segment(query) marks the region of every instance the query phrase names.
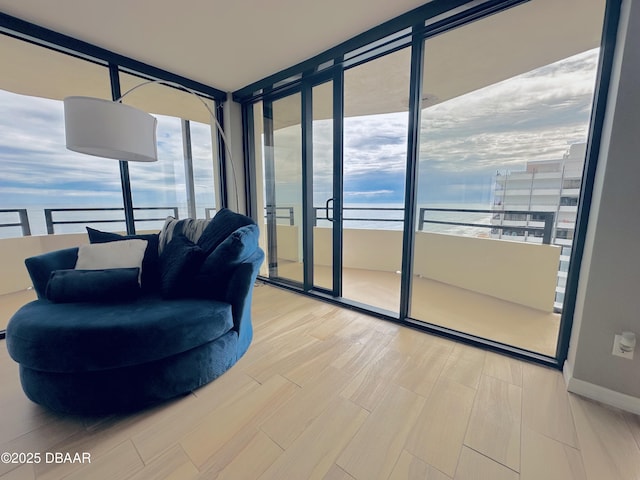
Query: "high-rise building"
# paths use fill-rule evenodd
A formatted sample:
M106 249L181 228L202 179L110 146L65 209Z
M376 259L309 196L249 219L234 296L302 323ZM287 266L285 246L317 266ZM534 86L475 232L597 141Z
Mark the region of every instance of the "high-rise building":
M550 243L562 247L556 291L555 309L559 310L562 306L571 251L574 235L576 217L586 151L586 143L572 144L562 159L527 162L525 169L521 171L497 172L494 185L494 199L492 209L497 211L492 218L491 224L497 226L492 229L491 237L495 238L536 243L543 243L545 219L550 211L553 215Z

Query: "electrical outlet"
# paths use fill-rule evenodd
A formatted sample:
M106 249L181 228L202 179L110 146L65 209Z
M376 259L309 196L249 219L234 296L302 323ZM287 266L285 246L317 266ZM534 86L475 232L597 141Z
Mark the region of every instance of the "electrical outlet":
M633 359L633 357L634 351L632 350L628 352L622 350L620 346L620 342L622 338L622 335L615 335L614 340L612 355L617 356L628 359Z

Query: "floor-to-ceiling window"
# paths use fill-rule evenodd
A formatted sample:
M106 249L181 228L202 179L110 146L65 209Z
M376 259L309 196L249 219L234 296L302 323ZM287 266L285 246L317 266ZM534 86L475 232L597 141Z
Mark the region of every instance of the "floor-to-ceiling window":
M146 218L160 218L176 214L181 218L190 217L205 218L214 214L216 209L216 172L213 154L209 112L194 95L163 84L151 84L134 90L123 98L123 102L141 108L157 117L158 163L150 164L130 162L129 167L133 205L144 210L135 212L137 229L152 229L162 225L161 221L142 221ZM146 80L121 72L120 79L123 94ZM212 111L216 106L207 100Z
M65 149L65 140L63 98L72 95L83 95L110 99L109 71L106 66L88 62L4 35L0 39L0 61L3 71L0 81L0 104L2 109L0 135L0 210L27 209L31 235L43 235L52 229L56 233L80 231L85 226L61 223L46 226L45 209L96 208L119 206L122 197L117 162L84 155ZM55 211L49 217L55 222L75 221L78 212ZM22 236L22 229L14 228L0 228L0 238ZM17 218L13 212L2 213L1 223L14 223Z
M409 46L398 51L379 57L346 70L344 74L344 143L343 166L344 176L343 199L343 297L397 314L400 306L400 282L402 254L402 239L407 145L409 78L411 54Z
M536 0L424 40L423 83L417 188L418 217L416 222L410 314L412 318L549 356L555 355L560 322L567 256L575 224L596 75L599 50L588 38L567 45L565 32L552 30L542 37L536 23L523 21L527 18L552 16L556 8ZM582 28L593 33L601 28L604 4L591 6L590 15L584 15ZM526 55L514 55L507 46L516 39L527 39ZM491 39L478 41L482 33L491 31ZM491 50L490 59L482 55Z
M34 298L23 260L34 253L39 243L32 237L53 232L57 234L83 231L86 224L100 229L103 223L76 224L79 213L68 209L102 208L121 205L122 200L118 163L73 152L65 148L64 112L62 98L71 95L83 95L110 99L109 71L106 66L88 62L4 35L0 35L0 63L2 67L0 78L0 186L0 256L2 260L2 275L0 279L0 338L2 338L9 318L18 307ZM93 219L105 220L109 218L107 212L99 212ZM124 229L124 222L119 222L119 228Z
M278 128L295 126L296 141L288 160L280 153L279 171L295 169L301 204L310 198L305 191L311 184L313 208L291 224L303 229L306 214L315 225L311 251L306 235L298 230L296 258L285 259L280 252L280 237L264 235L264 243L274 253L265 276L276 282L293 278L276 272L295 269L298 287L332 296L334 300L406 323L500 347L516 348L538 359L556 357L564 306L564 297L581 195L598 67L605 1L588 1L578 9L564 3L534 0L489 6L472 2L455 11L443 13L441 2L433 4L433 15L406 19L368 43L346 43L319 58L315 74L309 64L297 79L289 69L276 84L252 84L252 90L235 92L253 113L252 155L257 181L257 216L280 204L267 194L284 186L270 172L269 157L277 153ZM338 93L334 95L333 123L305 103L305 90L317 78L333 77ZM278 125L275 105L284 98L295 99L295 122ZM303 277L311 262L314 276L313 285ZM339 233L333 239L321 229L330 227Z
M81 232L86 225L112 230L125 230L122 185L117 161L79 154L65 149L65 141L62 99L67 96L80 95L111 99L110 71L106 62L90 61L2 34L0 38L0 60L3 66L3 75L0 81L0 101L3 106L3 127L0 139L3 147L0 210L27 210L31 234ZM206 102L213 111L216 107L213 101L165 85L149 84L131 93L122 100L158 116L159 162L151 164L129 163L131 183L137 228L144 230L157 228L162 225L162 220L144 221L169 215L206 217L214 214L220 198L218 172L214 159L216 135L211 134L209 113L201 102ZM119 72L119 79L122 93L148 80L131 74ZM15 224L19 213L1 212L0 224ZM22 230L18 227L2 227L0 237L21 236ZM61 210L83 208L85 212ZM45 208L54 210L45 216Z

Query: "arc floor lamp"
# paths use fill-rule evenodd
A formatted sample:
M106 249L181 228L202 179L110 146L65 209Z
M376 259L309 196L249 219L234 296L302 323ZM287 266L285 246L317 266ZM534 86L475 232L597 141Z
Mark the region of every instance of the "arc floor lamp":
M211 125L215 125L229 158L236 192L236 202L238 195L234 167L231 152L226 135L209 105L194 91L178 83L161 80L149 80L130 89L117 99L112 101L99 98L80 96L72 96L64 98L64 108L66 147L70 150L86 154L123 161L154 162L158 160L156 135L157 119L151 114L121 102L124 98L135 90L146 85L157 83L178 88L189 93L197 98L207 110L210 116Z

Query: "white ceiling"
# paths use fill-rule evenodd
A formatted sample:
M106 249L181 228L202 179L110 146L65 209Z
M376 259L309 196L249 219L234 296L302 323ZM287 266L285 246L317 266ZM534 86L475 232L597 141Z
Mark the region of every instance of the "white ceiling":
M0 0L0 11L10 14L226 91L233 91L307 59L397 15L416 7L421 0L343 0L347 7L340 10L336 0L313 2L306 0L269 0L269 9L259 0L240 0L231 5L221 0L187 0L188 6L165 0L19 0ZM422 96L430 98L423 107L450 99L596 47L600 41L604 0L535 0L428 39L425 54ZM68 95L85 95L110 98L110 88L103 68L5 36L0 43L0 62L5 68L0 80L0 88L16 93L61 99ZM410 50L406 48L345 72L345 116L407 111L409 99ZM150 112L208 122L206 111L175 90L158 85L133 93L126 102ZM298 107L290 109L291 118L280 116L281 127L299 122L299 98ZM327 119L332 114L315 106L314 116ZM137 82L124 77L123 91ZM155 10L144 10L140 6L143 2L155 5ZM331 108L332 102L328 99L317 103ZM47 71L47 83L37 72Z
M0 11L129 57L226 91L233 91L307 59L384 22L423 4L424 0L144 0L0 0Z

